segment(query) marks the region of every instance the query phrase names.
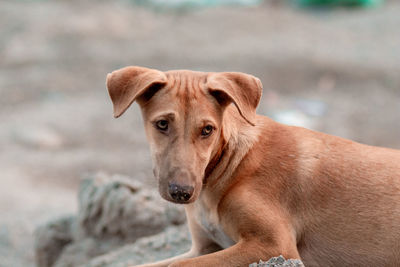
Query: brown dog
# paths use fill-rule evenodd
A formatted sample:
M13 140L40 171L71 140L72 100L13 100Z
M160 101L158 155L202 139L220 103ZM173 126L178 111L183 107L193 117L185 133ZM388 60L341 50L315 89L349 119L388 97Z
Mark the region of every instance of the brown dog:
M117 118L135 101L140 105L151 150L155 175L158 180L160 195L168 201L184 204L192 237L192 249L186 254L145 266L248 266L249 263L279 255L289 258L301 259L307 266L400 266L400 151L364 145L337 137L297 127L283 125L255 113L262 91L261 82L253 76L241 73L205 73L182 70L165 72L139 67L127 67L108 74L107 85L114 107L114 114Z

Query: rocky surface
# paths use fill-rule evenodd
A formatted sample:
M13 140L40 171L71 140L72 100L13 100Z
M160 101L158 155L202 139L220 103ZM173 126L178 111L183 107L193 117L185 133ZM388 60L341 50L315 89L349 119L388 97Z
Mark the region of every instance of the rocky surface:
M103 174L98 174L94 177L87 178L82 180L79 192L79 203L78 222L85 236L100 238L117 238L127 242L131 242L142 236L146 236L160 232L168 225L178 225L183 224L186 220L183 206L175 205L161 199L157 190L145 188L143 184L131 178L119 175L109 176Z
M156 235L142 238L138 240L133 244L127 245L111 252L93 259L83 266L87 267L101 267L105 266L116 267L123 267L140 264L153 262L175 256L183 253L189 250L191 245L190 235L186 225L181 226L167 228L164 232Z
M35 250L36 260L37 266L45 267L49 267L54 265L57 260L62 252L65 246L69 244L73 241L74 230L74 226L77 222L75 216L67 216L61 218L40 226L36 229L35 234Z
M154 235L161 232L168 226L175 226L182 225L185 221L185 214L182 206L170 204L161 200L156 191L147 189L139 182L125 176L118 175L110 176L103 174L96 174L83 179L80 186L79 195L79 210L77 216L70 216L51 221L39 227L35 233L36 265L45 267L54 266L75 266L86 263L91 259L97 256L111 251L128 243L132 243L141 237ZM167 240L172 236L180 241L187 235L181 226L180 230L173 228L160 236L157 247L159 250L167 245ZM134 254L140 260L143 255L156 255L148 253L156 245L145 239L136 244L137 249L131 251L131 261L135 260ZM156 236L151 240L157 240ZM181 235L176 235L177 231Z
M250 267L304 267L304 265L302 262L302 261L295 259L290 259L286 260L283 256L278 256L280 257L274 257L265 262L264 262L260 260L259 263L253 263L248 266Z

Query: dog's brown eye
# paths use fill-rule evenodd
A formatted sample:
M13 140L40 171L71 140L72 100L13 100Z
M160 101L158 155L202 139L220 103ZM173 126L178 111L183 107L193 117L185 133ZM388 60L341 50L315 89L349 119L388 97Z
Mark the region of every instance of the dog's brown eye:
M201 134L204 138L205 137L209 136L212 132L213 130L213 126L209 125L205 126L202 130Z
M161 130L162 131L166 131L168 128L168 121L166 120L160 120L156 122L156 125L157 129Z

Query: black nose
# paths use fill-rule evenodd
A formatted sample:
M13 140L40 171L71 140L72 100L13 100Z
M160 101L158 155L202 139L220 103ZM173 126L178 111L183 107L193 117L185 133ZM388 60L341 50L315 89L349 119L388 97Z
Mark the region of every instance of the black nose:
M173 184L169 184L169 193L172 199L178 202L187 202L191 197L193 193L194 189L192 186L182 186L177 184L171 183Z

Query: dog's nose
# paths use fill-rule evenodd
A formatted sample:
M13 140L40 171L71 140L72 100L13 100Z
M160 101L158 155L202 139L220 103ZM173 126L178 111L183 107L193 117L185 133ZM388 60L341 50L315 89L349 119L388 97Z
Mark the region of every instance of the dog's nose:
M169 184L169 193L172 199L178 202L182 202L180 203L186 202L190 199L193 193L194 189L192 186L182 186L174 183L170 183L172 184Z

